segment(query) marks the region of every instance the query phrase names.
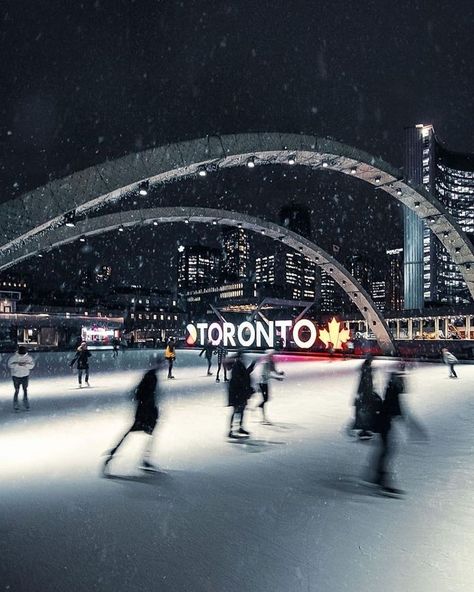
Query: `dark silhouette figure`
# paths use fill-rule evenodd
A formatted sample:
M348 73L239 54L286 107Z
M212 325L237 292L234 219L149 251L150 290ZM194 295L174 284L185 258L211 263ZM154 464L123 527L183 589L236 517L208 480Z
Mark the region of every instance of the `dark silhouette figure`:
M157 387L157 366L147 371L144 375L135 392L134 397L136 404L135 418L133 423L129 430L125 433L116 445L108 454L103 466L104 472L119 448L130 433L142 431L152 437L159 415L156 393ZM145 449L143 459L140 468L146 471L158 470L149 460L153 440L150 438Z
M113 358L117 358L119 353L119 341L118 339L114 337L112 341L113 351Z
M173 366L176 359L175 346L175 341L173 337L170 337L168 340L167 346L165 350L165 358L168 363L168 379L174 379L173 370Z
M284 372L276 369L274 358L275 350L271 349L266 351L266 354L263 359L263 364L261 378L259 385L262 396L262 401L258 406L262 411L262 420L264 424L270 425L272 423L269 422L265 412L265 406L269 399L269 384L271 379L283 380Z
M355 411L355 420L353 426L353 430L360 430L357 436L361 439L368 439L372 438L370 427L367 422L368 411L370 407L373 393L373 372L372 367L373 355L368 354L361 367L360 374L360 378L356 396L354 401Z
M90 351L88 350L86 342L83 341L77 349L76 353L73 359L70 363L71 369L77 362L78 379L79 387L82 388L82 380L83 372L85 375L85 381L87 386L90 386L89 381L89 359L91 355Z
M389 493L402 493L402 491L395 488L389 478L388 466L394 454L394 447L393 438L391 434L393 420L399 417L404 417L404 413L400 400L400 395L405 392L404 364L400 364L398 369L390 375L380 412L377 417L373 430L379 433L378 449L374 455L373 468L373 475L369 480Z
M219 379L221 368L223 368L224 378L224 382L228 382L227 374L227 370L225 362L227 355L227 349L221 342L215 350L214 353L217 357L217 367L216 382L220 383L220 377Z
M227 358L225 363L231 371L231 376L228 389L228 406L233 408L230 420L230 425L229 438L235 438L239 437L233 432L234 419L239 417L239 427L238 434L248 436L249 432L243 427L243 423L245 410L248 400L255 391L252 386L250 376L255 366L255 360L247 368L243 361L243 355L240 351L232 358Z
M14 387L14 392L13 403L14 411L19 411L18 398L20 387L23 389L23 407L27 412L30 408L28 394L28 387L30 371L34 368L35 362L24 346L19 346L16 353L11 356L8 361L8 366L10 370Z
M444 363L448 365L449 369L449 377L452 378L458 378L458 377L454 369L454 364L458 363L458 359L446 348L442 348L442 354Z
M212 365L212 357L215 350L215 349L211 341L207 341L204 347L201 351L199 355L200 358L204 353L208 364L207 373L208 376L212 375L211 369Z

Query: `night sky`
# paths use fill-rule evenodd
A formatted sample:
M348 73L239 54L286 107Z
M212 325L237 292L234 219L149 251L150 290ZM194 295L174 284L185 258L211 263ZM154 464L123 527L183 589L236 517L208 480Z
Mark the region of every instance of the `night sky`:
M213 134L252 131L306 132L331 137L381 156L394 165L402 166L403 126L432 122L440 138L453 150L474 151L474 68L473 64L474 6L471 1L394 2L382 0L362 2L319 1L265 2L134 1L49 2L6 2L1 30L0 201L11 199L26 190L98 162L163 143ZM187 180L156 190L168 192L170 203L181 193L219 192L230 206L242 199L255 199L274 208L292 200L310 205L316 239L327 248L335 242L341 245L341 258L356 249L378 258L385 248L402 245L400 210L392 202L358 182L337 176L284 167L277 169L223 171L205 185ZM203 236L202 227L186 238L183 228L162 227L152 235L150 230L116 239L108 235L94 241L89 252L78 258L78 264L112 263L118 282L131 278L139 266L149 282L170 284L170 263L178 242L191 242L198 238L216 241L211 228ZM76 255L77 245L56 253L53 258L58 265ZM71 271L57 273L57 281L72 282Z

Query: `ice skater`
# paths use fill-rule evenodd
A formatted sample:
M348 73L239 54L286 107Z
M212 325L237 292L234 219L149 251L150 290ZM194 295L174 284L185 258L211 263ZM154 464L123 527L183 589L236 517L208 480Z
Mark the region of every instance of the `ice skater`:
M259 386L262 396L262 401L258 406L262 411L262 424L271 425L271 423L268 419L265 412L265 406L269 399L269 384L271 379L275 379L281 381L283 380L284 372L277 370L274 359L275 349L270 349L265 352L265 355L263 361L261 376Z
M24 346L19 346L16 353L11 356L8 361L8 367L10 370L14 387L13 406L15 411L19 411L18 397L20 388L22 386L23 394L23 408L28 411L30 408L28 396L28 392L29 376L31 371L35 366L35 362Z
M227 370L225 362L228 352L226 347L220 342L216 348L213 354L217 355L217 364L216 383L220 383L220 377L219 379L221 368L223 369L224 378L224 382L228 382L227 374Z
M354 430L359 430L358 437L362 440L371 439L373 435L365 421L365 411L370 405L373 393L373 371L372 366L373 358L372 354L368 354L361 367L360 374L360 378L356 396L354 401L355 413L355 419L352 428Z
M158 420L159 412L157 401L157 387L158 385L157 372L160 366L160 362L155 360L151 369L146 372L135 390L134 399L136 403L135 419L132 425L113 448L108 453L103 466L103 471L106 475L107 468L117 451L131 432L143 432L150 436L147 442L141 464L139 466L140 469L146 471L158 471L157 467L150 461L153 440L152 436Z
M114 337L112 341L113 351L113 358L117 358L119 354L119 347L120 343L118 339Z
M394 419L403 418L407 426L423 440L428 440L427 432L414 418L407 413L400 399L400 395L406 392L405 377L405 363L400 362L395 371L390 374L381 408L375 420L374 431L378 433L378 447L374 455L370 474L367 480L380 488L382 492L395 495L404 493L403 491L395 487L389 473L389 465L393 458L395 450L392 431Z
M458 359L446 348L442 348L442 354L444 363L448 365L449 367L449 378L458 378L457 374L454 369L454 365L458 363Z
M215 348L211 341L209 340L208 339L204 347L201 351L199 355L200 358L204 353L207 361L207 375L210 376L212 375L211 369L212 365L212 357L214 353L215 349Z
M256 365L254 360L247 368L243 361L243 352L239 351L232 358L228 357L225 362L227 366L231 371L231 376L228 387L228 406L233 408L230 420L230 429L228 435L229 438L238 438L239 436L235 434L233 428L235 419L239 418L239 426L238 433L242 436L250 436L249 432L244 428L243 424L245 409L249 398L255 391L252 386L250 375Z
M70 365L71 369L77 363L78 380L79 388L82 388L82 378L84 373L85 382L88 387L90 386L89 381L89 358L92 356L85 341L84 340L77 349L76 353L73 359L71 360Z
M165 351L165 358L168 363L168 374L167 379L174 379L173 370L173 366L176 359L175 344L174 337L169 337L167 345Z

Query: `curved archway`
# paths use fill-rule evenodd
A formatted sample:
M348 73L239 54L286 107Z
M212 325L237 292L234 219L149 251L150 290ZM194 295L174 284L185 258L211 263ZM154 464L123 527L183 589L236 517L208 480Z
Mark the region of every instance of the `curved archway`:
M17 254L20 246L38 234L64 223L64 215L69 212L86 213L108 203L120 201L121 197L139 188L139 183L145 180L152 184L158 184L195 174L244 165L252 159L253 164L296 164L317 168L323 168L354 176L383 190L405 205L427 222L461 270L472 297L474 298L474 248L460 227L439 201L420 187L413 187L403 182L401 172L380 159L341 143L308 135L269 133L255 133L215 136L162 146L97 165L46 185L0 206L0 231L4 239L0 247L0 271L19 261ZM193 203L183 204L192 207ZM271 221L270 211L267 219Z
M93 236L118 229L120 226L127 227L144 224L174 222L201 222L229 226L239 226L254 232L262 233L271 238L279 241L308 257L331 276L349 296L358 308L374 334L383 352L391 354L395 351L393 339L385 321L375 306L370 296L342 265L317 245L301 236L277 224L237 212L206 208L162 208L158 207L103 215L79 222L72 229L64 226L53 228L33 238L28 245L24 244L17 253L17 261L22 261L42 251L73 242L82 236Z

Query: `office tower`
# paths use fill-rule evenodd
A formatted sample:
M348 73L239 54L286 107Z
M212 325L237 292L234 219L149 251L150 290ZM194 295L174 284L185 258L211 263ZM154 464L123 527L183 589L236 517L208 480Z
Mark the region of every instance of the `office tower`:
M404 294L403 285L403 248L398 248L385 251L388 257L388 270L386 278L386 310L399 310L403 309L403 298Z
M221 269L223 282L232 282L239 279L247 278L249 273L250 248L250 244L247 232L242 228L229 227L222 231L222 237L223 257Z
M219 275L219 269L221 250L198 245L185 246L181 245L178 249L178 256L177 283L179 292L183 292L187 290L212 286L217 283Z

